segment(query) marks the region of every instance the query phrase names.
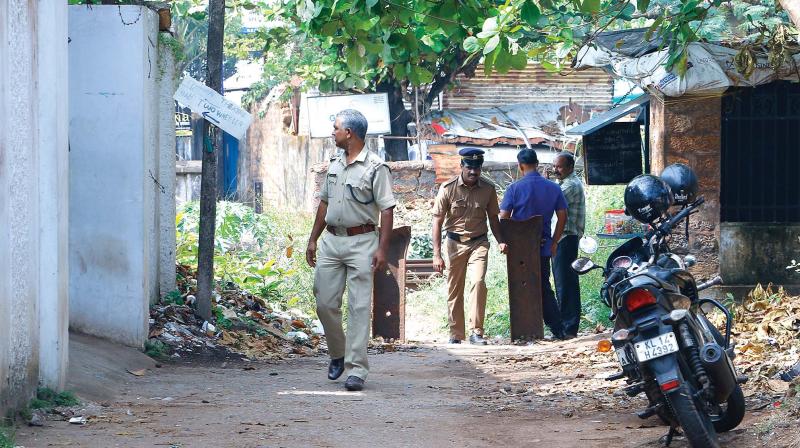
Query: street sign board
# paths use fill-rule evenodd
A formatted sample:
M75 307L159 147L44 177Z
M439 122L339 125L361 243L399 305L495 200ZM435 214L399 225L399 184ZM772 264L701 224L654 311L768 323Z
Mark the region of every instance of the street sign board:
M201 115L208 121L238 139L243 138L252 120L252 115L234 103L226 99L217 92L205 85L187 76L183 80L173 97L178 102L188 107L194 112Z
M330 137L332 132L336 114L345 109L354 109L360 111L366 118L368 122L368 135L391 134L389 112L388 97L386 93L374 94L344 95L307 97L310 137Z

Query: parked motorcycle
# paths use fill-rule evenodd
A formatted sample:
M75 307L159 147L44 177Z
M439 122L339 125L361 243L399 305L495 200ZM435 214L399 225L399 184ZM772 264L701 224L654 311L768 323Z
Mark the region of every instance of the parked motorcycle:
M666 439L668 445L680 425L691 447L719 447L717 433L732 430L742 421L745 411L745 401L740 385L748 379L743 375L738 375L732 361L736 357L730 340L732 316L724 306L712 298L700 298L698 292L722 282L720 276L699 285L687 269L696 263L694 256L681 257L672 253L668 245L671 233L679 223L697 211L705 201L702 197L695 198L697 183L693 173L685 164L667 167L661 177L640 175L627 186L625 194L626 212L641 222L650 224L651 228L644 236L628 240L610 255L605 266L597 266L588 258L578 258L571 267L579 274L585 274L595 269L602 269L605 280L600 291L602 299L611 309L611 318L615 323L610 345L606 340L606 350L614 349L622 370L606 379L611 380L625 379L628 384L624 391L631 397L643 393L649 398L649 407L637 413L641 419L656 415L671 427ZM718 308L726 316L725 335L721 334L708 320L703 309ZM671 217L668 211L676 203L683 207Z

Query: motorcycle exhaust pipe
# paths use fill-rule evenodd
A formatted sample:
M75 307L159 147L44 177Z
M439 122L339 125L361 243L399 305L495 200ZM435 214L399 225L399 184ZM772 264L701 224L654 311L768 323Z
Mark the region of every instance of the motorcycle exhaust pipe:
M729 396L737 384L733 369L725 352L721 346L713 342L704 345L700 350L700 359L714 387L715 397L715 401L720 404L726 402Z

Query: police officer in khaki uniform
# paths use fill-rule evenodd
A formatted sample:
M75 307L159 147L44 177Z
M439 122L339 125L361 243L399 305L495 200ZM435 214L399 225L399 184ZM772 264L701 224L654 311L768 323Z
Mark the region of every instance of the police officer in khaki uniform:
M350 371L344 387L351 391L362 390L368 372L367 351L370 329L373 277L374 272L384 272L386 268L386 256L393 224L393 210L396 202L393 196L390 169L379 157L363 147L367 129L367 120L359 111L345 110L337 114L332 135L338 148L344 149L331 159L319 196L320 201L306 252L306 259L310 266L315 267L314 288L318 316L324 328L331 359L328 370L328 379L338 379L346 369ZM348 287L348 327L346 337L342 327L342 297L346 282ZM317 241L325 228L329 232L323 239L317 252ZM381 228L379 237L377 230L379 215Z
M465 148L458 152L461 157L461 174L441 185L433 209L433 229L434 269L443 272L444 262L441 254L442 228L445 232L448 265L448 318L451 343L459 343L465 339L464 304L465 279L468 271L471 283L469 294L471 305L469 325L471 332L469 340L472 344L486 345L483 329L487 291L485 280L489 248L487 220L502 253L506 253L506 245L500 230L498 201L494 184L481 177L484 151L476 148Z

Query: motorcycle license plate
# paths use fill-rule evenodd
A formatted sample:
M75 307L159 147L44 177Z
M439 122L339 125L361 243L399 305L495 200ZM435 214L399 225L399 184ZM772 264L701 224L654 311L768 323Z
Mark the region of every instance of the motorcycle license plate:
M624 348L620 348L615 350L616 354L617 357L621 366L624 367L631 364L632 362L629 358Z
M645 362L678 351L678 346L674 332L669 332L648 340L640 342L634 344L637 358L639 362Z

